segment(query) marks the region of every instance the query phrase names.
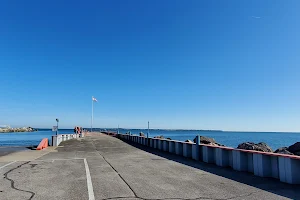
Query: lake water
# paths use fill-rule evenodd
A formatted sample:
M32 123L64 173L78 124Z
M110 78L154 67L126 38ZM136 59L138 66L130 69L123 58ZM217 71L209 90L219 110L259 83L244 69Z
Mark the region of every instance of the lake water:
M197 134L204 136L210 137L214 138L217 142L225 145L231 147L237 147L239 143L246 142L265 142L274 150L280 147L289 146L299 141L300 143L300 133L291 133L269 132L247 132L207 131L185 130L150 130L150 137L162 135L166 138L170 138L174 140L179 140L184 141L188 139L193 140ZM51 142L51 136L56 133L49 130L45 129L37 132L11 133L0 133L0 146L29 146L38 145L43 138L48 138ZM147 130L143 129L120 129L120 133L125 133L129 131L133 134L139 134L140 132L147 133ZM58 131L60 133L73 133L73 129L66 129ZM116 129L109 129L113 131L116 131Z
M260 142L264 142L268 144L273 150L275 150L280 147L286 146L290 146L296 142L300 142L300 133L291 133L269 132L240 132L218 131L206 131L184 130L179 130L175 131L169 130L150 130L150 135L151 137L159 135L163 135L166 138L170 138L174 140L178 140L183 141L188 140L186 139L192 140L198 135L210 137L215 139L219 143L226 145L224 146L232 147L236 148L240 143L245 142L253 142L257 143ZM131 134L139 134L140 130L131 130ZM142 130L142 132L146 134L148 130Z
M41 129L40 131L34 132L29 132L9 133L0 133L0 146L31 146L38 145L43 138L48 138L50 142L51 140L51 136L57 134L49 129ZM74 133L73 129L63 129L65 130L62 130L58 133Z

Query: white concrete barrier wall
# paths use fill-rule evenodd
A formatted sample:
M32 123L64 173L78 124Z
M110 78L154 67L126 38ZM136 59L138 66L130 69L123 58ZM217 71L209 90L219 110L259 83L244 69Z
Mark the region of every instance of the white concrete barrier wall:
M150 147L154 148L154 141L151 137L150 142Z
M278 158L280 157L275 156L271 156L272 173L272 177L278 179L279 179L279 163Z
M169 152L172 153L176 153L175 148L175 142L173 141L169 141Z
M300 175L299 171L300 167L300 160L291 158L289 157L279 157L278 162L279 171L279 175L280 181L285 182L292 184L300 184Z
M153 139L153 148L156 148L154 149L158 148L157 145L157 139Z
M169 150L169 141L165 140L163 142L163 151L164 151L168 152Z
M273 177L273 172L272 168L278 167L278 165L274 164L276 165L272 166L272 160L271 156L269 156L261 154L254 153L253 156L253 169L254 175L264 177ZM274 174L275 176L277 175L275 174Z
M183 156L185 157L192 158L192 145L194 144L190 143L183 143Z
M192 145L192 159L199 161L200 159L200 148L201 150L200 145L194 144L193 144Z
M219 166L226 167L232 166L230 156L232 159L232 149L228 148L229 149L221 148L215 148L215 164Z
M203 162L210 163L215 163L215 148L210 146L202 146L202 152Z
M232 152L233 156L233 169L239 171L248 171L248 154L239 150L234 149Z
M53 135L52 138L52 146L59 146L59 145L61 142L73 139L79 138L79 134L61 134L57 135Z
M293 184L300 184L300 175L299 171L300 167L300 157L294 156L271 153L253 151L236 149L226 147L222 147L191 143L186 143L181 141L167 140L149 138L149 143L150 147L162 150L163 151L179 155L208 163L213 163L222 167L231 167L237 171L243 171L250 172L257 176L264 177L271 177L276 178L283 182ZM119 137L124 139L145 145L147 145L147 138L143 137L126 135ZM57 143L57 145L66 138L61 135L56 136L52 136L53 140L52 139L53 144Z
M183 155L183 143L178 141L176 142L175 143L175 153L178 155Z
M157 145L159 150L162 150L163 142L163 140L157 140L158 145L157 143Z

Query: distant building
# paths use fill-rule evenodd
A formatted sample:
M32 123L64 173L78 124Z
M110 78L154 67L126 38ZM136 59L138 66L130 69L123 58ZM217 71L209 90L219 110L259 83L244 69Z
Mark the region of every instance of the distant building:
M8 125L0 125L1 130L2 129L7 129L11 127Z

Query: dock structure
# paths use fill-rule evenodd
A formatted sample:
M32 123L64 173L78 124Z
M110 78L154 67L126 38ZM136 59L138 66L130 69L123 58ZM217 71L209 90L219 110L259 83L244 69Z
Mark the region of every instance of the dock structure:
M300 199L299 185L291 185L272 178L265 178L253 175L247 172L235 171L229 168L225 168L209 163L213 161L210 148L203 150L208 152L205 158L206 162L202 162L192 159L200 156L193 151L196 147L183 144L177 144L173 141L169 142L154 140L149 144L158 148L147 147L145 140L140 138L134 138L137 143L123 141L118 138L98 133L90 133L85 137L62 141L58 147L52 147L37 151L29 151L17 152L0 157L0 173L3 178L0 179L0 199L28 200L43 199L101 200L116 199L157 199L161 200L170 199L216 199L221 200L230 199L234 200L251 199L264 199L268 200L289 199ZM224 157L228 156L226 152L216 152ZM229 165L229 163L219 161L218 165ZM178 150L179 155L175 155Z

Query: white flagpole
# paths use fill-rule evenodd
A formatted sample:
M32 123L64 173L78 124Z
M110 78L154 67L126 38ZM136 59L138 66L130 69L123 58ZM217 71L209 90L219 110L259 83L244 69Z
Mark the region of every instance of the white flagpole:
M94 100L93 99L93 95L92 97L92 112L91 125L91 131L92 133L93 123L93 104Z

